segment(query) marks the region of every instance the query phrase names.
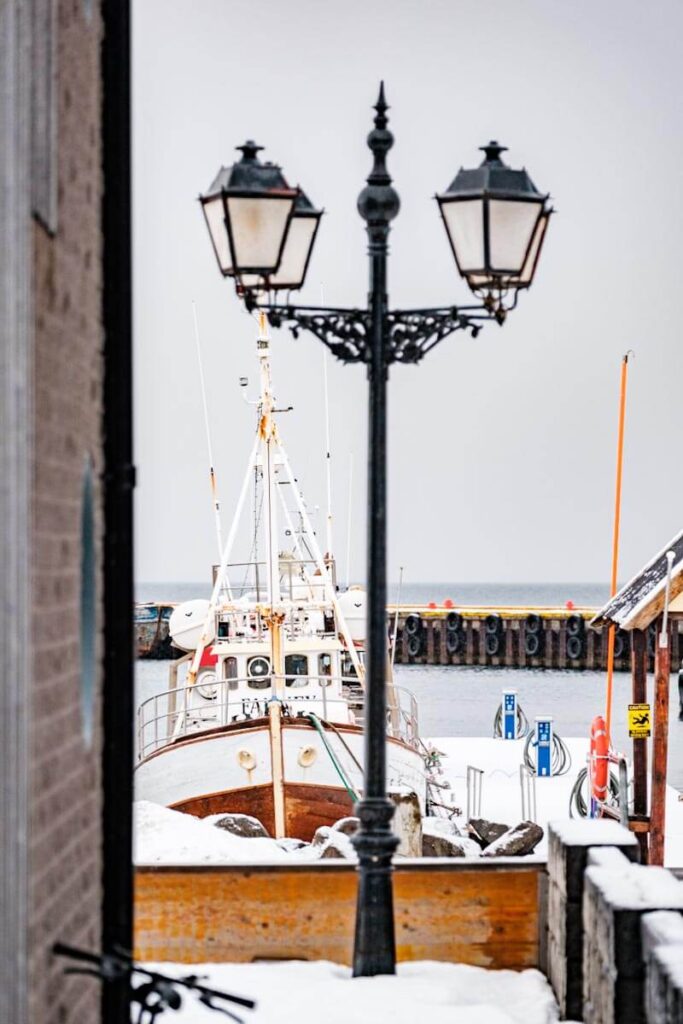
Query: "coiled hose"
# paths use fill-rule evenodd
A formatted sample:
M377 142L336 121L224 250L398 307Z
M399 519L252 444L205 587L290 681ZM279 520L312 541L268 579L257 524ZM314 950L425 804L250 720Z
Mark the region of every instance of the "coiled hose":
M530 724L521 706L517 703L516 732L516 738L521 739L528 735L530 730ZM502 724L503 714L503 706L501 702L498 708L494 719L493 728L493 738L501 738L503 734Z
M579 772L571 791L569 801L569 812L571 818L579 817L583 818L587 817L588 811L587 801L584 796L582 791L587 779L588 771L587 767L583 767ZM609 777L609 803L613 806L619 806L619 782L617 777L614 773L610 772Z
M559 776L565 774L571 769L572 761L570 751L562 739L557 733L553 733L551 770L552 776ZM524 749L523 757L525 766L530 774L536 774L536 764L530 749L535 735L531 732L527 737Z

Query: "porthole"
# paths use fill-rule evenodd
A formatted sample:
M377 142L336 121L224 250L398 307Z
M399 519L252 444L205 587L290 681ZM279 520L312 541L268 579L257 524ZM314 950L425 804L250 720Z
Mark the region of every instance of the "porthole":
M271 683L270 678L271 667L268 658L261 656L254 656L248 660L247 665L248 686L253 689L265 689L269 688Z

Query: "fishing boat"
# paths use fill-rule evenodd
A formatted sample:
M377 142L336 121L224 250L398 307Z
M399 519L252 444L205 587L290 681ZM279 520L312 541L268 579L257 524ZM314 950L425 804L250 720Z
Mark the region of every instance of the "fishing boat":
M257 430L230 530L215 572L210 598L186 602L175 609L168 624L174 645L187 653L172 665L166 690L145 700L137 710L136 798L155 802L200 817L227 812L256 816L272 836L310 840L318 827L348 816L363 790L363 748L365 591L356 587L339 592L332 552L323 554L279 432L272 388L269 339L265 318L260 316L257 348L260 377ZM414 696L387 678L387 781L389 788L409 788L417 795L421 812L425 813L427 780ZM255 488L254 550L258 539L265 556L236 564L230 559L250 486Z

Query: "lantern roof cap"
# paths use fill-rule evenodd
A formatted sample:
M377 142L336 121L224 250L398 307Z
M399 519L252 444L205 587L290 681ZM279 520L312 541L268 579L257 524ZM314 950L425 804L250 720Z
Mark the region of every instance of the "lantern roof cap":
M304 192L299 187L297 198L294 205L294 214L319 214L323 211L317 209Z
M485 154L484 159L479 167L471 169L460 168L446 193L439 198L447 199L488 197L493 198L508 198L544 202L548 195L539 192L525 169L516 170L507 166L501 158L501 153L508 151L506 147L493 140L480 148Z
M293 194L296 190L291 188L286 181L280 166L270 162L262 162L257 155L264 148L252 140L248 140L242 145L235 148L242 153L242 158L233 165L221 167L205 195L210 196L223 192L268 192Z

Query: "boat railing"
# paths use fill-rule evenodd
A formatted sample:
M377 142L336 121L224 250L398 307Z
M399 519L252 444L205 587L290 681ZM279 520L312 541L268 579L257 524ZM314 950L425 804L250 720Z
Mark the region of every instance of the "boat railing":
M312 559L299 559L282 556L279 561L279 585L281 597L286 600L294 601L304 599L321 603L325 600L326 586L331 582L320 575L317 562ZM233 601L248 596L258 602L269 601L269 566L265 560L240 563L232 563L227 566L224 587L225 592L229 588ZM325 562L331 575L332 589L336 590L336 577L334 559ZM219 566L213 565L213 580L215 584Z
M232 724L266 716L272 695L271 683L269 679L225 679L168 689L145 700L138 706L136 727L137 757L139 761L185 737ZM298 718L312 711L324 721L329 718L335 725L346 722L363 726L365 694L356 692L351 699L327 696L330 683L358 686L358 679L350 677L309 676L284 676L284 714ZM415 748L419 747L417 702L410 691L392 684L387 686L387 735L400 740ZM266 687L245 694L245 684L255 684ZM309 690L305 695L297 691L304 686Z

